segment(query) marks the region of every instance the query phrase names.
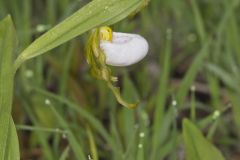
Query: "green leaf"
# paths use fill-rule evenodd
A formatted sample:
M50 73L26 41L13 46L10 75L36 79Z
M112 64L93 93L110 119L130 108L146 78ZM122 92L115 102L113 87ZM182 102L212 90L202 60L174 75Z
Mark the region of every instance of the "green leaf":
M69 126L68 127L68 122L64 119L62 115L60 115L58 111L52 106L50 106L50 108L54 114L58 121L60 126L62 127L60 128L64 128L67 132L67 136L69 143L69 144L71 147L76 157L83 160L86 159L84 154L83 149L80 143L78 143L78 141L76 137L73 133Z
M197 31L200 38L202 44L204 44L204 42L206 39L206 32L204 22L199 8L198 4L196 0L192 0L190 1L191 3L193 12L196 26Z
M204 63L205 58L208 56L209 52L209 48L211 40L210 38L208 39L207 39L201 50L199 52L193 61L191 66L189 70L187 72L182 81L176 94L176 98L179 106L181 106L184 101L184 99L186 96L189 90L189 89L197 75L197 74L201 68Z
M63 152L59 160L66 160L68 158L69 154L69 151L70 149L68 145Z
M90 127L89 128L88 124L86 128L89 142L89 146L90 148L91 154L94 160L98 160L99 158L98 157L98 153L95 139L92 131Z
M56 26L40 37L36 40L28 47L22 52L18 58L15 63L15 71L25 60L33 58L46 52L73 38L89 30L100 26L111 25L125 18L129 15L143 6L146 2L146 0L120 0L122 1L116 0L94 0L76 12L61 23Z
M12 118L11 118L10 123L9 136L8 134L7 144L6 151L7 151L5 156L6 158L4 159L9 160L19 160L20 158L19 147L18 138L15 125Z
M59 96L51 93L47 91L46 91L36 88L35 89L33 88L37 93L41 94L46 97L52 98L52 99L64 104L74 111L78 112L79 116L85 119L92 127L94 129L102 136L109 145L110 147L111 145L112 150L117 151L116 145L111 136L100 122L98 119L88 112L82 106L80 107L77 105L71 102L64 97Z
M167 116L163 116L168 114L164 113L165 104L167 99L166 97L168 96L168 87L169 79L171 68L171 52L172 35L172 31L170 30L169 29L166 33L166 42L164 54L164 60L162 73L159 78L159 86L157 95L156 106L157 106L154 111L154 119L153 128L154 132L152 138L152 148L151 160L156 159L157 154L158 152L159 146L162 142L161 141L162 136L159 138L162 133L168 133L167 129L163 131L163 130L168 123L166 123Z
M234 79L237 79L230 73L229 73L223 69L221 67L211 63L208 63L206 66L209 71L215 75L220 79L222 80L225 85L234 90L238 92L240 89L238 82Z
M0 129L1 127L0 134L0 159L3 160L16 160L20 159L19 154L17 136L14 123L11 119L12 98L13 94L13 86L14 82L13 77L13 62L12 57L14 49L16 42L16 35L14 27L10 16L7 16L5 19L0 22Z
M183 122L183 135L186 152L186 160L223 160L225 159L219 150L212 144L208 141L206 139L202 134L200 130L189 120L188 119L184 119Z

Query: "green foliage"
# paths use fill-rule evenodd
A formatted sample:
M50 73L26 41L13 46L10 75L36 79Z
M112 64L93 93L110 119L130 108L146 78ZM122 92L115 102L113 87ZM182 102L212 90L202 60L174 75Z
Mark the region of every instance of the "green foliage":
M73 38L79 35L92 29L100 26L111 25L123 19L143 5L145 1L143 0L133 0L129 2L128 0L123 0L119 2L118 0L94 0L79 10L75 13L40 37L36 40L22 52L18 58L15 63L15 70L25 61L31 58L33 58L46 52Z
M14 125L9 112L13 106L12 114L18 130L18 134L21 146L21 159L41 159L54 160L58 159L65 160L86 159L90 157L94 159L125 160L145 159L158 160L197 159L206 159L205 155L211 159L239 159L240 137L240 118L239 84L240 80L239 49L239 0L192 0L188 1L170 0L166 1L152 0L145 9L141 10L147 0L108 0L86 0L82 1L74 0L0 0L0 19L10 13L17 29L18 40L18 46L8 48L6 44L16 45L10 39L14 38L12 27L2 27L13 23L7 20L2 21L0 26L0 98L0 116L0 128L0 147L1 159L5 160L9 156L19 155ZM110 90L106 86L105 82L94 79L89 73L89 67L86 63L83 54L87 41L87 34L82 34L99 26L111 24L121 20L121 22L111 26L115 31L137 33L145 37L150 45L150 52L144 61L127 68L111 67L111 73L118 77L117 86L121 87L121 96L129 102L139 101L139 107L133 110L120 107ZM14 104L10 98L12 94L13 77L8 77L4 75L13 71L13 58L8 65L9 57L15 57L23 52L14 65L15 70L28 59L37 57L23 64L15 76ZM127 15L135 9L141 13L133 17L134 13ZM95 7L90 13L91 5L86 2L93 3ZM106 5L110 3L108 12L104 13ZM41 56L45 52L53 53ZM180 124L184 125L183 132ZM183 120L185 117L192 120ZM78 34L83 36L75 38Z
M1 70L0 75L0 111L1 115L0 117L2 132L0 132L1 149L0 152L0 159L20 159L18 145L17 134L15 130L15 126L11 118L11 114L13 90L14 76L15 73L22 63L29 59L33 58L46 52L71 39L93 28L103 25L111 25L121 20L144 5L146 1L136 0L129 2L124 0L118 3L114 0L109 1L97 0L90 3L78 11L74 14L39 38L35 41L21 53L13 64L13 52L15 48L16 36L12 21L9 16L0 23L0 46L1 50L0 57L0 66ZM57 118L61 122L61 126L66 129L69 135L70 147L71 145L77 158L85 159L81 148L72 132L68 130L68 125L53 107L53 111ZM113 88L113 92L117 92L111 83L109 83L110 88ZM53 20L54 15L52 15L51 20Z
M0 135L0 159L11 160L19 160L20 158L18 144L17 135L14 123L11 116L12 101L13 93L13 53L15 49L16 43L16 35L14 27L10 16L7 16L5 19L0 22L0 78L0 126L1 130Z
M166 98L168 95L169 94L167 89L168 87L170 72L171 61L172 37L172 31L170 30L168 30L166 34L166 45L164 53L164 58L163 63L164 61L163 68L163 69L161 77L159 80L159 89L157 94L157 98L156 105L159 107L155 108L154 118L154 122L153 127L154 132L153 136L152 141L153 152L151 156L151 159L155 159L157 152L157 150L158 146L162 143L162 139L158 137L160 135L162 136L161 132L163 133L162 131L165 127L164 123L167 121L163 122L164 118L166 121L165 117L164 116L165 113L164 110L166 103ZM168 132L166 128L164 131L166 133Z
M192 122L187 119L184 119L183 122L183 135L186 152L186 159L189 160L214 160L212 159L220 160L224 160L224 158L219 150L216 148L209 142L204 137L201 132Z

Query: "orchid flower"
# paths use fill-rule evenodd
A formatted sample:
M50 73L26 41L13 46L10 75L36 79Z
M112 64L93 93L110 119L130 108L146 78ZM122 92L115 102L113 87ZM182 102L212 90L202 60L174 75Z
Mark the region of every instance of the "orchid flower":
M110 29L107 27L102 27L100 31L100 34L102 34L101 39L100 46L104 53L106 57L106 64L114 66L128 66L136 63L143 59L146 55L148 51L148 44L146 40L141 36L136 34L122 33L115 32L105 33ZM112 34L110 35L103 35L105 34ZM106 39L106 37L108 38L110 39Z
M86 56L88 64L90 64L91 68L91 72L93 76L99 79L106 81L108 86L112 91L117 99L119 103L128 108L133 108L137 107L138 103L139 102L131 104L124 101L120 94L120 89L112 84L117 81L117 77L112 76L111 70L107 65L118 66L128 66L136 63L143 59L146 55L148 51L148 44L146 40L141 36L136 34L124 33L113 32L110 27L105 26L97 29L94 29L91 33L86 49Z

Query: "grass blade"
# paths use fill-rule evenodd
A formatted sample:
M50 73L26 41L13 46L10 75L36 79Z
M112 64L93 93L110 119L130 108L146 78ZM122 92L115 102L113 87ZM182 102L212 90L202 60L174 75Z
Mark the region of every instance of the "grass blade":
M59 160L66 160L69 154L69 149L70 151L69 146L67 146L63 152Z
M189 89L193 82L199 70L203 64L204 60L208 54L209 50L209 45L210 41L208 38L208 41L206 41L203 47L192 63L191 68L189 69L181 83L176 96L178 104L181 105L184 101L184 96L185 98L187 94Z
M13 72L12 63L13 65L12 57L14 49L16 42L16 35L14 27L10 16L7 16L5 19L0 22L0 126L1 130L0 135L0 159L2 160L11 155L11 159L19 159L18 146L17 140L16 139L17 135L16 133L14 124L11 119L12 100L13 92Z
M4 159L9 160L18 160L20 159L19 146L18 138L16 130L15 125L12 118L11 117L10 124L9 135L8 137L6 151L7 149L6 158Z
M151 159L155 159L155 158L158 148L160 142L158 140L159 135L162 131L164 124L163 125L164 113L164 109L168 93L168 83L170 74L171 58L171 46L172 40L171 35L171 31L169 31L167 32L166 49L164 55L163 73L159 79L159 82L160 84L157 99L156 105L157 105L154 115L154 119L153 130L154 131L152 141L152 150Z

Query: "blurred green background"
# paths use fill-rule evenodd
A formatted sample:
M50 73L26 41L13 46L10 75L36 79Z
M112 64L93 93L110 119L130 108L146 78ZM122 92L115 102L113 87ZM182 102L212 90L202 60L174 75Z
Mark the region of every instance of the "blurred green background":
M186 142L182 135L182 122L184 118L189 118L199 128L206 139L217 147L228 160L240 160L240 56L239 17L240 11L239 0L151 0L148 6L135 16L124 20L111 27L114 31L135 33L140 34L148 40L150 47L149 53L143 61L130 67L124 68L113 67L114 75L120 78L118 84L121 88L122 95L130 102L140 101L139 107L134 110L125 109L117 103L113 95L104 82L94 79L89 73L89 68L84 57L84 49L88 35L87 33L51 51L47 54L28 62L18 71L16 80L13 113L13 117L17 125L22 159L51 160L64 159L75 160L85 154L86 159L113 160L184 160L187 151ZM58 23L89 2L88 0L0 0L0 20L9 14L13 17L18 36L18 46L16 53L23 50L35 39ZM198 136L193 134L193 138L198 140Z

